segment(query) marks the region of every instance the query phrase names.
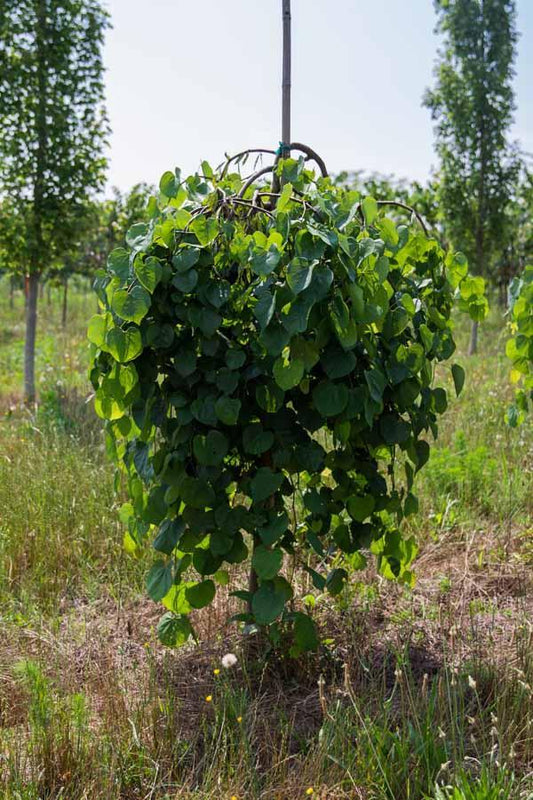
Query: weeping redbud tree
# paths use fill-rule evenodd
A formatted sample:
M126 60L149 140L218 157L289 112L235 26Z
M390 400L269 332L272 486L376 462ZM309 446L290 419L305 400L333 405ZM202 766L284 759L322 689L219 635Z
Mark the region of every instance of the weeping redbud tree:
M425 233L423 221L409 209L405 224L397 224L385 215L389 205L332 184L321 159L306 146L289 142L284 126L284 142L274 162L244 179L240 170L251 152L240 154L215 171L205 162L200 173L183 179L178 171L163 174L159 196L148 201L148 220L130 228L126 247L114 250L96 284L102 311L91 319L89 333L95 354L91 373L97 413L106 420L108 449L125 476L130 499L121 509L127 548L133 551L151 541L155 559L146 579L149 596L167 609L157 629L163 644L180 645L194 635L190 615L213 601L218 587L228 584L231 573L248 576L234 594L244 605L235 619L252 628L267 626L273 641L290 628L294 655L318 645L314 622L301 609L291 581L296 566L306 571L316 590L338 595L352 570L363 568L372 554L382 575L411 584L416 543L401 531L402 519L418 510L412 483L430 456L429 438L437 436L439 416L447 409L447 391L433 383L435 363L450 359L455 349L450 318L455 299L478 320L486 310L480 280L469 277L463 255L445 252ZM457 393L465 380L460 365L451 366Z

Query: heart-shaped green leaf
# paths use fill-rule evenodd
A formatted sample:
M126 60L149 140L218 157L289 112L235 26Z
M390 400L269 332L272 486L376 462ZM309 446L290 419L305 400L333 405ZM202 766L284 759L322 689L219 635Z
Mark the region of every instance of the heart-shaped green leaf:
M276 589L273 582L267 582L262 585L254 594L252 598L252 609L256 622L261 625L268 625L275 621L282 612L285 606L285 598L284 593Z
M254 551L252 559L252 568L260 579L265 580L271 579L275 577L279 571L281 567L283 559L283 553L279 548L271 549L260 544Z
M146 315L150 307L150 294L141 286L137 284L128 289L120 289L114 292L111 303L111 307L116 314L124 320L134 322L139 324Z
M144 259L140 256L137 256L134 263L134 271L140 283L149 293L153 293L157 285L161 279L163 270L160 262L157 258L151 257Z
M142 352L142 343L140 331L137 327L130 327L125 330L115 327L108 331L106 338L106 346L112 356L120 363L125 363L134 359Z
M217 416L220 421L227 425L236 425L237 423L241 404L240 400L227 397L222 397L217 400L215 404L215 411Z
M218 431L211 430L206 436L200 435L195 436L193 442L193 448L194 454L199 463L208 466L216 466L222 462L228 451L228 442L225 436Z
M265 500L273 494L278 491L283 481L283 475L280 473L274 473L269 467L260 467L251 482L251 495L255 503Z
M297 358L290 360L284 357L280 357L275 362L273 368L273 375L278 386L285 391L297 386L303 378L305 369L304 363L301 359Z
M315 408L325 417L335 416L343 412L348 402L348 388L343 384L338 384L328 381L324 381L315 388L312 395Z

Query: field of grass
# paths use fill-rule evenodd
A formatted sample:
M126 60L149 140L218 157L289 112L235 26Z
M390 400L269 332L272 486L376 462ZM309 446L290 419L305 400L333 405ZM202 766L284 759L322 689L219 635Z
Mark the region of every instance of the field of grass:
M512 395L504 353L505 322L496 308L481 329L479 356L466 358L467 326L458 320L459 360L467 370L467 383L461 398L450 403L434 453L419 478L420 513L408 522L420 545L414 590L383 581L370 565L336 598L316 596L314 610L324 643L320 653L296 660L246 649L236 628L224 625L232 600L221 595L215 607L196 612L201 644L166 652L154 636L160 609L145 596L143 584L149 551L134 559L124 553L116 510L123 499L114 492L114 471L105 454L100 422L93 413L86 373L88 361L85 328L96 302L87 286L72 288L67 328L62 331L60 296L41 297L37 353L40 405L34 414L22 408L23 298L19 292L10 308L7 285L0 282L0 796L4 800L193 800L291 800L299 798L386 800L522 800L533 797L533 433L531 421L514 431L505 425L504 413ZM236 652L237 665L224 670L221 657ZM451 386L448 368L440 366L440 379Z

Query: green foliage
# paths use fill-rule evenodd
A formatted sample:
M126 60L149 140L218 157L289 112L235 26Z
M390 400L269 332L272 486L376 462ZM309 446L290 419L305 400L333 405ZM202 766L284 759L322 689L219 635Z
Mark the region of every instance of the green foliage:
M106 160L103 155L108 129L103 100L104 95L102 50L104 33L109 24L108 15L98 0L4 0L0 16L0 180L2 200L15 215L13 224L0 223L0 250L10 250L9 270L28 273L25 364L25 400L35 401L35 338L39 277L60 259L69 257L84 227L93 195L104 187Z
M520 169L520 160L515 146L509 140L514 101L512 80L517 38L514 0L435 0L438 22L437 29L444 39L435 72L436 82L434 89L427 92L424 100L436 124L436 145L440 159L439 206L443 217L446 239L465 252L473 271L479 275L492 275L509 237L511 220L508 213Z
M473 777L465 770L460 772L455 786L437 787L433 800L512 800L518 796L531 797L531 795L517 795L520 791L519 782L508 768L499 766L492 768L483 764L479 777Z
M0 173L3 194L16 209L18 227L23 231L10 266L40 272L50 266L53 259L71 249L93 193L102 189L106 162L102 155L108 130L103 104L103 68L101 48L109 17L98 0L55 1L51 4L40 0L8 0L3 3L0 28Z
M510 288L511 310L510 308L512 337L506 343L506 353L512 364L511 380L518 385L514 403L507 412L507 421L514 428L523 421L533 400L533 266L526 266L521 278L514 278Z
M488 502L488 494L494 484L497 473L497 461L491 457L489 448L484 445L473 447L469 446L465 436L462 432L457 432L452 448L446 447L436 448L432 451L425 475L426 480L435 497L440 498L448 496L453 499L460 499L468 503L483 507Z
M107 272L97 277L96 288L103 311L90 324L95 359L91 374L99 414L106 418L108 450L125 473L131 501L127 506L128 541L135 546L154 533L158 558L148 577L149 594L169 609L159 634L167 644L183 642L196 583L202 604L210 601L215 585L204 581L226 564L245 562L253 542L252 564L258 587L237 594L248 606L238 619L267 626L281 619L293 624L296 652L316 643L305 622L285 607L293 590L282 574L284 553L306 562L310 552L321 556L313 581L337 595L348 577L342 559L370 546L382 574L411 584L415 542L401 537L399 526L404 516L416 510L412 481L429 456L428 434L438 435L438 418L448 406L445 389L433 387L433 363L446 360L455 352L450 315L456 295L472 315L483 313L482 285L468 277L465 258L445 252L417 228L392 222L374 199L346 190L304 169L304 162L288 159L280 164L280 173L292 175L294 192L285 186L277 204L255 186L245 187L239 174L210 173L181 180L179 172L163 175L159 199L151 201L152 219L129 230L128 249L110 253ZM297 500L306 510L298 525L288 512ZM454 374L458 392L463 381L457 367ZM404 481L394 466L404 460Z
M387 212L388 216L396 222L405 222L406 216L406 208L395 204L399 202L416 210L423 220L433 236L442 243L443 239L441 228L441 215L437 199L438 182L435 178L423 185L417 182L398 178L393 175L385 175L378 173L367 173L360 171L341 172L336 176L335 181L349 189L358 191L364 197L368 195L390 203Z

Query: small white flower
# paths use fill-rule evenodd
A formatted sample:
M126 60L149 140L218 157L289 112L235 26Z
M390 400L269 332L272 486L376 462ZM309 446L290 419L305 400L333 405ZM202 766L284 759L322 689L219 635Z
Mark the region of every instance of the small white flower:
M236 665L238 660L236 656L232 653L228 653L223 656L221 661L222 665L226 670Z
M473 678L472 676L468 676L468 684L470 688L475 690L476 688L476 682Z

